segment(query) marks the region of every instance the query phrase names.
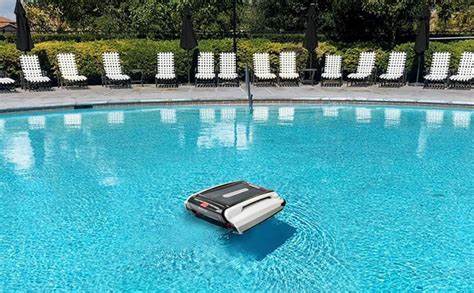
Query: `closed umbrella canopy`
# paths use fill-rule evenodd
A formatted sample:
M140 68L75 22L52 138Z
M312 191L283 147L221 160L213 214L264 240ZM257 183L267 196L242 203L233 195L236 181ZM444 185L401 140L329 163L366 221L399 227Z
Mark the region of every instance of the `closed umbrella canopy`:
M317 35L316 14L316 8L314 3L312 3L309 8L307 19L307 25L305 33L304 44L303 42L304 48L305 48L309 51L314 51L314 50L317 46L318 42Z
M192 22L192 15L190 10L187 6L184 11L184 13L182 23L182 27L180 43L181 48L185 49L186 50L191 50L196 47L197 47L198 44L195 35Z
M429 45L430 22L431 14L429 5L426 5L419 18L417 28L417 34L414 49L417 56L417 68L416 83L418 83L420 79L420 75L423 73L424 57L424 52L428 49Z
M418 22L417 33L417 35L414 48L416 53L418 54L422 54L428 49L429 45L430 22L431 12L429 6L426 6L421 15Z
M18 50L26 52L27 51L31 51L34 47L34 45L31 37L30 26L28 19L26 15L26 12L21 2L21 0L17 0L15 9L16 19L17 31L16 46Z
M304 48L308 50L310 58L310 62L309 66L312 67L312 63L313 53L318 44L317 34L316 13L316 7L314 3L312 3L309 8L307 19L305 35L303 43Z

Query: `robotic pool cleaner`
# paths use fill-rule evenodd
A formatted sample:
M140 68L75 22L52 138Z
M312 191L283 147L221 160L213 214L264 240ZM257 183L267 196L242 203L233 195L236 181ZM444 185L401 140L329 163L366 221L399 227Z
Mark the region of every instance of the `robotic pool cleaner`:
M224 227L233 229L240 234L271 217L282 210L286 203L284 199L280 198L276 192L249 183L244 181L236 181L212 187L189 196L185 203L185 207L195 215L207 221Z

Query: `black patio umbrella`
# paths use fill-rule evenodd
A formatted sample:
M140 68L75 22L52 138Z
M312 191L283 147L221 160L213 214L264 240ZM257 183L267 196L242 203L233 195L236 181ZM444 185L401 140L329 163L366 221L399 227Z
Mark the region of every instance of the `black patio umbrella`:
M183 15L182 24L182 28L180 42L180 47L185 50L190 51L197 47L198 44L193 27L191 10L187 7L185 7ZM191 79L191 70L195 68L195 65L197 61L197 51L195 50L191 67L188 71L188 83Z
M418 17L417 34L414 49L416 54L418 63L417 68L416 83L418 83L423 70L424 62L424 52L428 49L429 45L430 21L431 13L429 5L426 5L423 10L419 18Z
M303 46L308 50L309 54L309 67L312 68L313 64L313 57L314 51L318 44L317 34L316 13L316 5L312 2L309 8L306 25L305 38L304 36Z
M17 31L16 32L16 45L17 49L24 52L31 51L34 47L34 45L31 37L30 26L25 10L21 2L21 0L17 0L15 8L16 20Z

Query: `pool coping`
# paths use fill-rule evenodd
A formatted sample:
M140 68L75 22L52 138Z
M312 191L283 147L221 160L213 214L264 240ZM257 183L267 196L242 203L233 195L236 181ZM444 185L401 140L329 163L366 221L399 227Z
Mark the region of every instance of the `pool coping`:
M102 100L84 102L64 103L52 103L39 106L34 106L16 107L0 109L0 113L17 113L56 110L71 110L119 107L148 106L178 106L213 105L248 105L248 100L240 99L143 99L141 100L131 99L127 100L112 101ZM260 98L252 101L254 105L292 104L315 105L349 105L353 104L360 105L364 105L401 106L430 107L453 108L463 108L474 109L474 101L447 101L433 100L399 99L392 99L341 98Z
M114 89L98 86L90 86L84 89L57 88L49 91L20 91L0 93L0 113L23 112L63 109L136 106L199 105L243 105L248 104L247 91L246 86L234 87L218 87L206 88L183 85L178 88L157 88L153 85L146 85L142 87L136 86L132 88ZM416 86L406 86L398 88L389 88L377 86L361 87L344 86L340 87L325 87L302 85L298 87L252 87L252 92L255 104L311 104L315 105L330 104L403 105L429 107L451 107L474 108L474 95L472 90L438 89L433 89Z

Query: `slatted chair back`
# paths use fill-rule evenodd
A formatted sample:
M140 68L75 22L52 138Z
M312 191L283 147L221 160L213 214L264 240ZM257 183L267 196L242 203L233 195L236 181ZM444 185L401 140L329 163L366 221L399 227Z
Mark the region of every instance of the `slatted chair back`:
M281 52L280 55L280 74L292 74L297 73L296 66L296 52L292 51L287 51L289 52Z
M78 69L76 64L75 55L71 53L63 53L57 55L57 58L60 72L63 77L69 77L78 76L79 74Z
M237 72L236 63L236 57L235 53L231 52L229 53L220 53L220 60L219 64L220 74L225 75L232 75L236 73Z
M122 68L119 53L115 52L107 52L103 54L103 63L105 74L108 75L112 76L117 75L122 75Z
M211 52L201 52L199 55L197 69L198 73L203 74L215 74L214 67L214 54Z
M21 56L20 57L20 63L22 71L26 79L27 78L34 78L41 77L43 76L38 57L37 55L23 55Z
M271 73L269 55L268 53L255 53L253 57L254 61L254 68L255 74L261 74L263 75Z
M439 76L443 76L441 77L447 76L449 71L450 57L450 53L448 52L434 52L432 60L430 70L430 74L432 75Z
M394 75L403 75L405 70L406 58L406 52L396 52L394 51L390 53L388 66L387 69L387 74Z
M474 76L474 52L464 52L461 57L461 59L458 68L458 75L469 76Z
M325 59L325 62L324 73L329 74L340 74L341 72L342 60L342 56L338 55L327 55Z
M157 54L157 73L161 75L174 75L175 73L174 58L174 54L171 52L161 52Z
M357 70L357 73L362 74L371 74L374 68L375 64L375 52L361 52L359 58Z

